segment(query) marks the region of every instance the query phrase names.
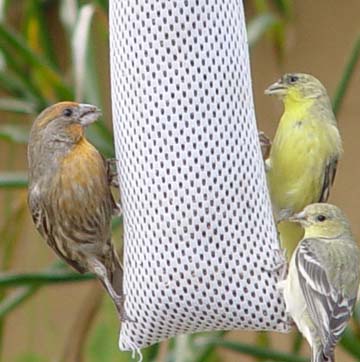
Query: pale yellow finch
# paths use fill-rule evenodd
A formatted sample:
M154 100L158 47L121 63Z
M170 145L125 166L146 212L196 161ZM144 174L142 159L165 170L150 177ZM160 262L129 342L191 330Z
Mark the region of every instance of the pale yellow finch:
M287 278L278 285L283 292L287 311L312 348L312 362L334 361L334 349L351 316L355 305L360 279L360 251L351 231L349 223L343 212L336 206L324 203L316 203L308 206L301 212L292 216L289 220L300 223L305 230L304 238L298 245L292 257Z
M294 73L286 74L266 90L265 94L278 96L284 103L284 112L280 120L276 134L272 144L269 157L266 161L267 179L276 221L279 222L283 219L301 210L307 205L317 202L326 202L335 176L337 163L342 151L341 138L337 127L337 123L325 88L316 78L307 74ZM278 224L282 246L287 252L288 260L304 232L298 225L285 222Z

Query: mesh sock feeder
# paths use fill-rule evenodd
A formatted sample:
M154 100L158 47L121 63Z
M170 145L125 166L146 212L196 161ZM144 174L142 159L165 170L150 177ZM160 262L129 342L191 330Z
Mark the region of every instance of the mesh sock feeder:
M216 330L248 329L286 331L284 305L276 286L279 274L270 270L279 263L279 247L268 193L256 126L252 93L248 49L242 1L238 0L221 1L213 0L170 1L166 0L110 0L111 80L115 138L124 220L124 285L127 315L134 321L122 323L119 345L122 350L135 350L179 334Z

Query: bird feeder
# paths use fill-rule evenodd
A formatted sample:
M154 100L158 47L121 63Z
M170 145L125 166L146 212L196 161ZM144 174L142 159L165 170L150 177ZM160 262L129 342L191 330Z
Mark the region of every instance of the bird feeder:
M247 38L242 0L194 0L175 1L163 0L110 0L111 85L115 139L124 220L124 290L126 297L126 311L132 321L122 323L119 344L122 350L136 350L176 335L204 331L243 329L286 331L284 303L276 287L279 275L275 267L279 262L279 244L273 219L255 120Z

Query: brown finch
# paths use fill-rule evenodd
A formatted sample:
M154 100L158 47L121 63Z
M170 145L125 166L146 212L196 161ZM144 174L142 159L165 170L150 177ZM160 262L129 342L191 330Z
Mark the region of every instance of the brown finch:
M71 102L61 102L47 108L36 118L31 129L28 147L29 181L28 203L36 228L54 251L70 265L80 273L91 272L99 279L113 300L121 319L125 318L122 284L123 271L120 261L111 240L111 217L119 211L112 195L110 186L115 183L116 178L110 165L97 150L84 136L84 129L98 119L101 113L96 106Z

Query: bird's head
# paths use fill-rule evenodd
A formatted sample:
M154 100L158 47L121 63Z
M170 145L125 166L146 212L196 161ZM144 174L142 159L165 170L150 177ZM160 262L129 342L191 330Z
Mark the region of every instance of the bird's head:
M101 111L96 106L88 104L82 104L74 102L70 102L61 102L53 105L43 110L35 120L32 129L32 133L36 135L41 134L45 135L46 141L57 140L62 140L65 142L76 142L83 136L85 128L97 120L101 116Z
M341 209L334 205L323 203L315 203L309 205L302 211L288 218L288 221L298 223L305 229L305 238L318 237L328 238L330 239L338 237L351 235L351 230L350 225L346 216Z
M282 99L286 105L287 103L294 102L298 103L300 102L304 102L310 99L316 99L324 96L327 97L327 93L324 87L318 79L311 75L302 73L288 73L283 75L280 79L268 87L265 91L265 95L275 95Z

